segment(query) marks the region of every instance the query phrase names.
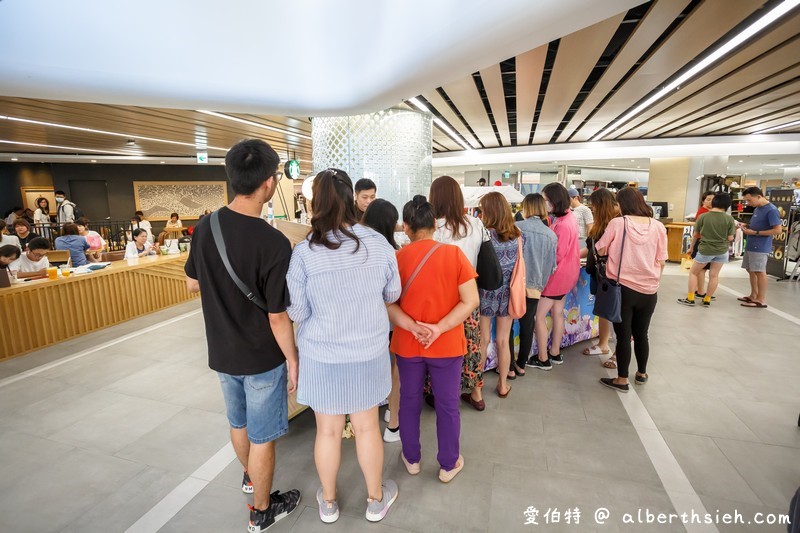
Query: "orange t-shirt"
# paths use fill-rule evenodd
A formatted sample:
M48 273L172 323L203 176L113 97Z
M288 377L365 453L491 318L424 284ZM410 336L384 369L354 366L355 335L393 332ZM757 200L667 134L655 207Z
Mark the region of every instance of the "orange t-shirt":
M435 324L449 313L460 301L458 287L472 279L477 278L477 273L461 250L453 245L443 244L432 254L410 286L406 294L399 303L404 312L413 319L427 323ZM395 327L390 348L392 352L402 357L418 357L440 358L462 356L466 353L466 340L463 327L459 325L443 334L426 350L415 338L411 332ZM401 282L404 287L422 259L437 242L431 240L421 240L406 246L397 253L397 258Z

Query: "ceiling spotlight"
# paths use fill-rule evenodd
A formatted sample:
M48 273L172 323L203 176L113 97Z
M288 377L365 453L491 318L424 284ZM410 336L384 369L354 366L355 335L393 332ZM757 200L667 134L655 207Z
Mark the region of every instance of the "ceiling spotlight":
M738 163L743 163L743 161L742 160L738 160Z
M165 161L160 161L160 164L165 164Z
M18 158L14 157L10 159L12 160L10 161L18 161Z
M93 160L95 159L91 160L91 163L96 163L97 161L98 160Z

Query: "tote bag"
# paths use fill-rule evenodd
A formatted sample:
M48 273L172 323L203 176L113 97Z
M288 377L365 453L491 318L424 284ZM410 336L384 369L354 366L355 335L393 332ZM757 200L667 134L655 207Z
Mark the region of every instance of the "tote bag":
M502 271L500 263L490 239L482 241L479 251L477 260L476 271L478 275L477 284L480 289L487 290L497 290L502 286L503 278Z
M526 285L525 264L522 252L522 234L517 238L518 242L518 253L510 281L509 304L509 316L514 319L518 319L525 315L526 309Z
M613 323L617 323L621 322L621 287L618 281L621 271L621 265L623 256L627 225L627 220L623 217L624 228L618 267L617 281L609 279L607 275L605 263L597 263L597 272L598 284L595 299L594 314Z

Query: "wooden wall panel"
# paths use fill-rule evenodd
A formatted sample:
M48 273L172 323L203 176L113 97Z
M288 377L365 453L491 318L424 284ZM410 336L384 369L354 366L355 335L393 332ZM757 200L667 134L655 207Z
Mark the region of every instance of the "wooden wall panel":
M180 303L197 297L186 290L183 269L188 255L158 256L140 259L136 262L118 261L103 271L51 281L42 281L19 283L10 288L0 289L0 318L5 326L0 329L0 361L13 357ZM26 320L19 320L19 316L24 316Z
M727 0L704 0L662 45L619 89L575 135L572 140L576 142L587 141L609 124L629 110L633 105L662 84L691 60L702 53L732 28L764 4L761 0L741 0L734 2Z
M538 97L548 46L544 45L516 57L516 114L517 124L516 133L517 145L527 145L532 127L533 119L538 101Z
M533 144L544 144L549 142L589 75L596 65L612 37L617 30L626 13L622 13L564 37L560 41L553 68L534 134Z
M687 6L690 0L672 0L666 1L660 0L655 2L608 68L602 75L558 139L558 142L565 142L617 84L629 71L652 44L655 37L661 35Z

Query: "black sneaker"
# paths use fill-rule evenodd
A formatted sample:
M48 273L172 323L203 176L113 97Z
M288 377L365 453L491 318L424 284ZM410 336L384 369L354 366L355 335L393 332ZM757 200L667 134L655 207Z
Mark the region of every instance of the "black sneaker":
M702 305L707 308L711 306L711 302L709 301L703 300ZM712 298L713 300L713 297Z
M695 292L696 299L703 299L705 296L705 294L700 294L697 292ZM716 296L711 296L711 300L714 301L716 300Z
M243 476L242 485L242 489L243 493L248 494L253 494L253 485L246 469Z
M248 533L259 533L265 531L278 521L286 517L290 514L298 507L301 497L300 492L295 489L283 493L276 491L270 494L270 505L268 509L262 511L256 509L252 506L248 505L250 512L250 519L248 527Z
M548 354L549 358L549 362L556 365L560 365L564 363L564 360L561 354L553 355Z
M678 303L689 306L693 306L695 305L695 301L694 300L690 300L687 298L683 298L677 300Z
M552 365L549 360L543 362L539 360L538 356L532 356L525 365L529 367L541 370L548 371L552 370Z

